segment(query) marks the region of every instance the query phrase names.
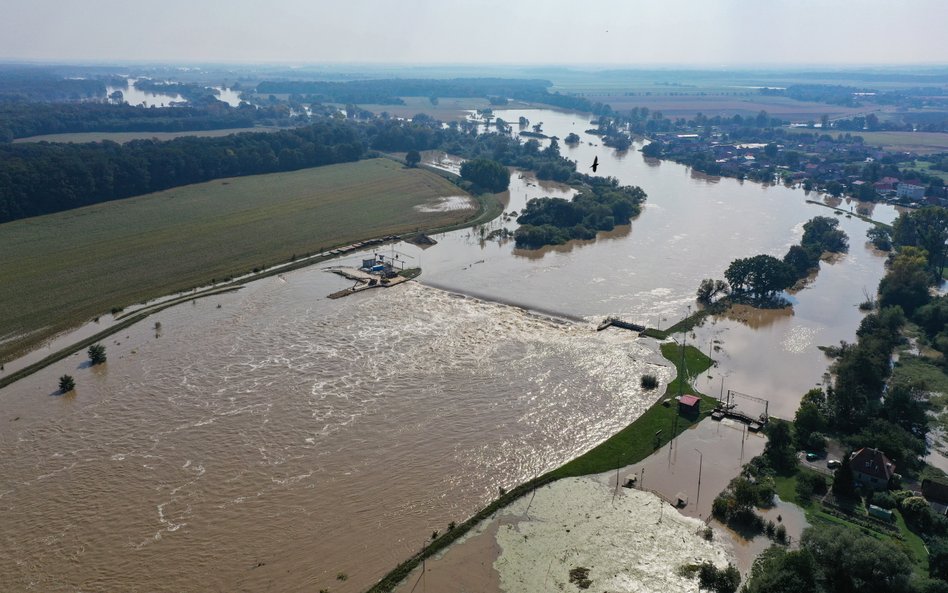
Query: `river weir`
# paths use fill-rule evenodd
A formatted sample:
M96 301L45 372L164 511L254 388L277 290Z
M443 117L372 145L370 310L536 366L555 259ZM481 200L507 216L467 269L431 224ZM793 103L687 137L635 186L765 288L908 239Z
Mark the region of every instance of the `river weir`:
M108 363L89 368L81 352L0 390L0 591L255 591L264 590L356 592L368 587L452 521L461 522L506 489L564 463L626 426L653 402L674 373L653 342L626 331L594 331L607 315L665 328L684 316L702 277L720 277L732 258L781 253L798 240L805 220L828 212L796 190L696 176L680 164L647 162L637 151L617 155L587 134L582 145L562 151L582 164L599 157L600 172L643 187L649 195L644 211L631 225L593 240L534 252L518 251L510 241L485 240L490 230L516 223L499 219L486 227L436 235L435 246L397 245L425 274L392 290L373 290L329 300L352 283L314 267L250 282L243 290L176 305L107 339ZM845 258L822 265L818 275L793 297L793 313L751 325L739 319L711 318L690 340L721 363L700 379L711 394L720 384L769 399L773 415L787 417L806 388L820 381L828 363L816 346L852 339L861 316L856 306L881 277L883 257L862 245L867 222L840 217L853 247ZM588 116L541 110L495 112L509 122L523 114L557 137L588 128ZM507 210L520 210L530 197L571 195L572 190L513 173ZM373 252L355 250L340 255L333 265L356 267ZM77 378L75 394L56 395L56 379L66 372ZM660 379L658 392L645 392L638 383L645 372ZM880 206L876 219L895 216Z

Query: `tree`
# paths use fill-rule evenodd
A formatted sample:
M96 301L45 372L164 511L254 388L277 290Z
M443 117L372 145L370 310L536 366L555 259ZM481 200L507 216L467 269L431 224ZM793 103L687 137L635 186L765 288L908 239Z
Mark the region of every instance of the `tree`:
M882 251L889 251L892 247L890 228L879 225L874 225L867 232L867 237L872 244L878 249Z
M867 593L902 593L911 591L910 579L912 572L912 563L903 551L889 540L878 540L857 530L844 527L832 527L822 526L818 529L809 528L804 531L802 539L802 549L810 553L813 557L822 574L825 589L831 592L848 593L852 592Z
M768 424L767 433L768 440L765 446L764 453L773 468L779 471L784 471L793 468L796 462L791 431L789 423L776 420Z
M88 355L92 365L96 365L104 363L107 359L104 346L100 344L93 344L88 349Z
M794 420L794 434L798 449L809 449L811 435L825 432L826 428L826 421L821 411L817 405L811 402L802 402L797 410Z
M879 285L879 301L882 306L901 306L905 313L910 316L918 308L928 303L931 299L929 292L929 284L931 277L928 270L928 253L919 247L907 246L901 248L892 261L889 272L884 276Z
M473 183L477 188L495 193L505 191L509 186L510 174L505 166L494 160L482 158L465 161L461 166L460 172L462 178Z
M800 243L805 247L814 246L820 253L826 251L837 253L846 252L848 248L848 238L844 231L837 229L839 223L838 219L821 216L817 216L804 224L804 233Z
M406 162L407 166L413 168L417 166L421 162L421 157L420 153L416 150L409 150L406 155Z
M940 276L946 264L946 256L948 256L948 208L936 206L927 206L907 214L902 213L893 225L892 231L893 243L900 246L915 246L927 251L929 266L936 276Z
M697 300L709 305L718 294L727 294L729 291L729 285L723 280L705 279L701 281L697 293Z
M75 383L73 377L64 374L64 375L60 377L58 385L61 393L66 393L71 391L75 389Z
M807 550L793 551L787 551L783 548L778 546L772 546L761 554L755 561L744 590L748 593L814 593L821 590L817 588L817 578L818 568L812 555Z
M725 272L725 276L733 291L742 292L751 292L758 299L790 287L794 281L793 269L787 264L778 259L768 255L758 255L750 258L741 258L734 260Z
M843 457L840 467L835 470L832 488L834 496L842 498L853 498L856 494L856 487L851 468L850 455L848 452Z

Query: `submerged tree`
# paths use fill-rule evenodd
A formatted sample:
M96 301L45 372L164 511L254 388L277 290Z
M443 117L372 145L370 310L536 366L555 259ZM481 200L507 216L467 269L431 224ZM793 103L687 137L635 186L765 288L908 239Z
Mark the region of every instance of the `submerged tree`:
M97 365L106 362L107 359L104 346L100 344L93 344L88 349L88 355L92 365Z
M60 392L65 393L69 392L75 389L75 383L73 378L69 375L64 375L60 377L58 385Z

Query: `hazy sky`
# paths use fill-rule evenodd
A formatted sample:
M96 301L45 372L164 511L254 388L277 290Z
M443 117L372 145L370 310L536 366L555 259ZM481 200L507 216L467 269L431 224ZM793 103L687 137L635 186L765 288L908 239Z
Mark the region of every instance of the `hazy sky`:
M3 0L0 22L0 55L1 59L257 62L308 63L318 62L576 64L692 64L699 65L948 63L948 0L395 0Z

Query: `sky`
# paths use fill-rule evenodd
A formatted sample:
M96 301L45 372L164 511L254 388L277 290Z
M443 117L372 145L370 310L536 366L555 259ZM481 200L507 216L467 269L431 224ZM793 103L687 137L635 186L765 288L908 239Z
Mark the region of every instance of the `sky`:
M0 59L42 61L98 61L264 63L296 64L337 63L640 65L687 65L720 67L750 65L948 64L948 0L302 0L163 0L140 2L133 0L0 0Z

